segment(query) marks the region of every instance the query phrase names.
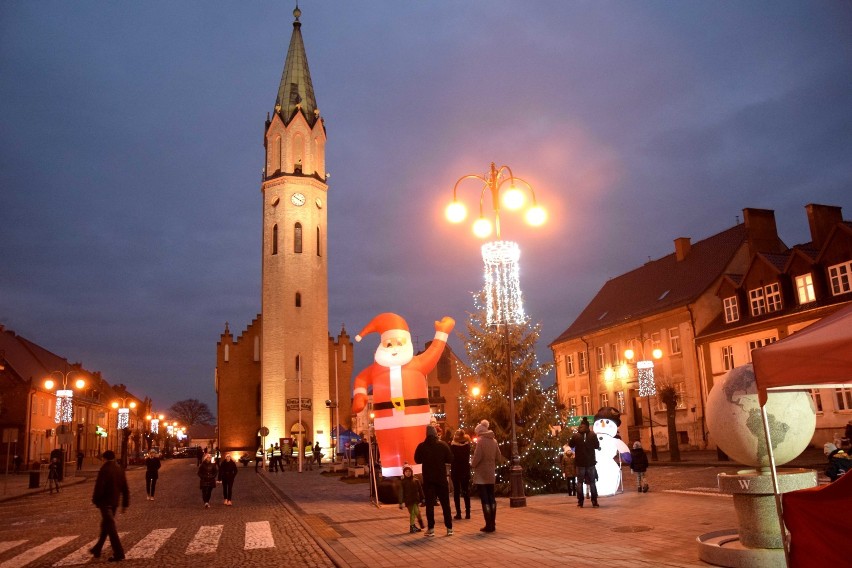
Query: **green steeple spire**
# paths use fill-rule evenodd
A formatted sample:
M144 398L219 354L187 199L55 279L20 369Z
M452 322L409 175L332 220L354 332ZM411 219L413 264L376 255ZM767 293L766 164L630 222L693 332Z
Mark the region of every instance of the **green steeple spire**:
M293 24L293 31L275 104L275 109L285 123L289 122L294 112L298 107L302 111L309 125L313 127L319 116L301 32L299 19L301 12L297 5L293 12L295 20Z

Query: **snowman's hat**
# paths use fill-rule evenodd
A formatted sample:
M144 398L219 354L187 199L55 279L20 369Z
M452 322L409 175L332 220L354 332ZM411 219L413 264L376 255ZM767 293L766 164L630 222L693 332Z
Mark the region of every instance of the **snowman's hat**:
M396 330L400 330L410 334L409 328L405 320L400 315L388 312L375 316L355 337L356 342L360 342L363 337L369 333L376 332L381 335L389 331Z
M621 413L617 408L609 406L600 408L596 414L595 413L594 420L597 421L603 419L607 419L611 421L617 425L615 426L620 426L620 417Z

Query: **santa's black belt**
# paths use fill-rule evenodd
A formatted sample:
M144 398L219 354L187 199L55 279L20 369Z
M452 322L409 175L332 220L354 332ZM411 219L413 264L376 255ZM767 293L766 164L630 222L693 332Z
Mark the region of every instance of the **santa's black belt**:
M396 399L393 401L374 403L373 408L375 410L382 410L391 409L404 410L406 406L421 406L430 404L428 398L418 398L416 399Z

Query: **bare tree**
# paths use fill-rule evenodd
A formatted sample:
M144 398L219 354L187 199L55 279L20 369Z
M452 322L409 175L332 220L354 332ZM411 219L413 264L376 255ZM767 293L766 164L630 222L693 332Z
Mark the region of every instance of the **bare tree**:
M676 411L678 403L678 393L675 387L670 384L664 384L659 390L660 399L666 407L666 412L669 442L670 456L670 461L677 462L681 460L676 427Z
M207 404L195 399L187 399L174 403L169 410L171 415L178 419L181 424L189 428L197 424L209 425L214 422L214 418Z

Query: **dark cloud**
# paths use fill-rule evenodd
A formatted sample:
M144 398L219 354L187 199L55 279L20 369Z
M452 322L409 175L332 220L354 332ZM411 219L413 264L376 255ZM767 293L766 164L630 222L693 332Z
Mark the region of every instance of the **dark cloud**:
M850 8L847 4L786 2L735 4L647 2L596 3L475 1L462 3L330 2L302 6L303 31L318 103L328 128L330 331L336 334L343 323L352 336L379 311L397 311L407 318L421 345L433 336L432 321L451 314L462 327L483 274L479 247L464 226L449 226L441 216L454 182L465 173L485 173L491 160L533 183L538 198L550 211L550 224L534 233L506 215L504 236L522 244L521 278L529 315L544 324L539 356L549 358L546 345L568 326L606 279L671 252L674 237L704 238L732 225L744 207L772 208L787 243L808 241L803 205L815 201L849 208L852 132ZM5 3L0 6L0 183L3 199L0 245L0 323L150 396L162 406L192 396L212 403L215 344L227 320L237 334L260 312L260 178L264 119L272 107L291 32L291 10L276 2L201 4ZM376 342L367 340L355 353L360 366L369 361ZM464 198L474 207L478 188L465 187Z

